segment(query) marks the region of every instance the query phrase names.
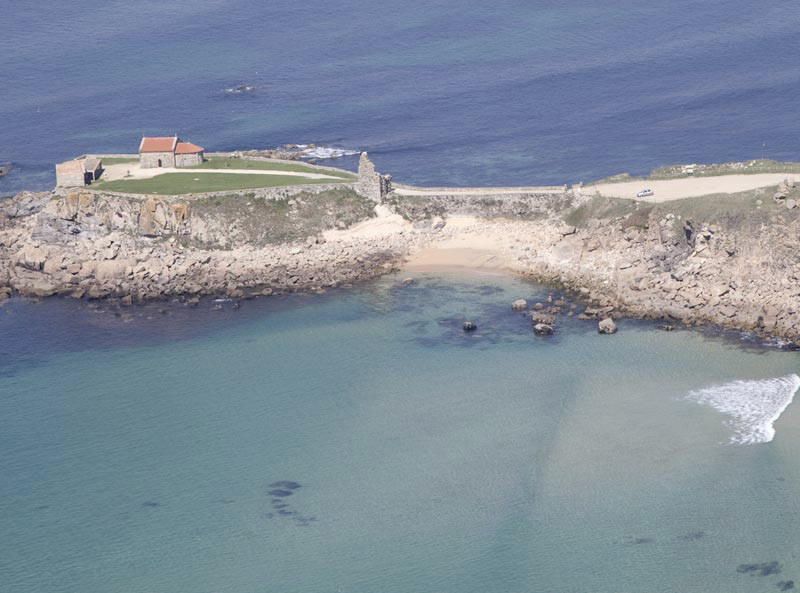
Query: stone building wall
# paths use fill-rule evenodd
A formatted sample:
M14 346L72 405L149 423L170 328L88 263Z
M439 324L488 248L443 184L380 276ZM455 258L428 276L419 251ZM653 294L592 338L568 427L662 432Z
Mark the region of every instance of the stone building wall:
M63 171L56 167L56 185L60 187L81 187L85 185L85 178L82 170L78 171L71 170Z
M201 164L203 161L203 153L195 153L191 154L175 154L175 166L179 168L185 167L189 167Z
M161 167L176 167L174 152L149 152L140 154L140 164L141 168L154 168L159 167L158 161L161 160Z

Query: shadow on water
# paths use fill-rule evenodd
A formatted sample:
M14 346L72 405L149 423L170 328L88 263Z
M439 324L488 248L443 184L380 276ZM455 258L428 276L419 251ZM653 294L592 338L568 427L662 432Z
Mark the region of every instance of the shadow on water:
M201 338L213 333L247 325L271 315L309 305L318 304L341 295L343 290L320 295L284 295L260 298L239 302L226 299L203 298L195 307L179 300L151 302L124 307L116 301L77 301L72 299L53 297L41 301L13 298L0 306L0 378L13 376L20 371L46 363L49 358L58 354L152 346Z

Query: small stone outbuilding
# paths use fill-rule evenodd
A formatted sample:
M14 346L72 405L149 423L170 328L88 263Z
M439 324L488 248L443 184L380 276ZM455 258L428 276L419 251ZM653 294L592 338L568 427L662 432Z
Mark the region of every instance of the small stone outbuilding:
M98 179L103 172L102 160L97 158L89 157L62 162L56 165L56 185L59 187L79 187L87 185Z
M143 137L140 143L139 151L141 168L158 168L162 167L173 168L191 167L202 163L204 159L204 148L191 143L183 141L177 136L169 137Z

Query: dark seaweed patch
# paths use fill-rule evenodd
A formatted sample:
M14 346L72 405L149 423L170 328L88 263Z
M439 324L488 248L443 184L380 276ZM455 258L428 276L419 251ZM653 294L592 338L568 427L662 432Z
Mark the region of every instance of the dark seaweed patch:
M301 484L293 481L284 480L282 481L277 481L270 484L269 485L270 488L294 490L301 488Z
M705 537L706 533L703 531L694 531L696 532L691 532L684 535L678 537L679 540L686 541L697 541Z
M787 591L795 589L795 584L793 580L789 580L787 581L781 581L776 584L776 587L781 591Z
M161 506L159 505L161 504L155 501L146 501L142 503L142 507L143 507L153 508Z
M752 576L759 576L763 577L781 573L782 567L780 563L776 561L762 563L740 564L737 568L737 572L743 574L749 574Z
M294 493L290 490L280 489L273 489L268 492L268 494L274 497L281 498L290 496Z
M270 483L268 493L271 497L270 502L273 512L268 513L267 518L277 518L282 517L293 520L297 526L307 526L312 522L316 521L316 517L307 517L303 515L298 511L293 509L286 499L296 493L302 486L300 483L288 480L281 480Z
M425 320L418 320L405 323L404 326L410 329L417 334L422 334L426 332L429 326L429 322Z

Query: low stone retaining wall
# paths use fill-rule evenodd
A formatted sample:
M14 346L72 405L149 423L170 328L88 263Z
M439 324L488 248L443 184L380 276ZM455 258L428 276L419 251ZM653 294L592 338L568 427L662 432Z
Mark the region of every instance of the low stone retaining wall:
M577 204L581 198L565 192L513 193L491 193L491 189L485 188L482 193L470 194L445 193L439 194L405 195L394 192L388 195L385 201L408 220L417 220L452 214L476 215L486 217L540 218L558 210Z
M340 183L312 184L302 184L286 186L231 190L212 192L199 192L188 194L151 194L115 192L87 187L83 190L104 195L132 199L142 199L150 197L157 197L161 199L179 198L184 201L198 198L238 196L244 198L256 198L272 200L286 199L301 193L315 194L338 189L355 189L355 182L344 182Z
M461 196L466 195L479 197L507 195L513 197L547 194L561 194L569 191L569 186L565 185L553 186L531 186L509 187L420 187L394 183L392 188L396 194L402 195L425 196L436 196L443 195L452 196L457 195Z

